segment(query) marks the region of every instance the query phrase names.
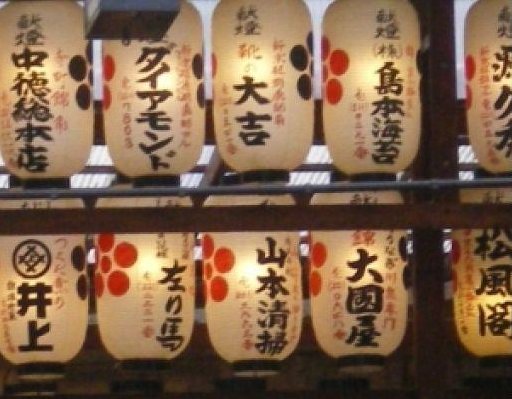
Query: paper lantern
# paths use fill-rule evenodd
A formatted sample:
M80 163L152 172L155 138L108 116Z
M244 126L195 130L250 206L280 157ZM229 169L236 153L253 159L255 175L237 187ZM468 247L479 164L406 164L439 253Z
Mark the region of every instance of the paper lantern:
M302 302L301 269L299 261L299 234L295 232L236 232L232 233L204 233L202 237L206 322L211 343L218 354L224 359L232 364L235 371L239 376L262 376L274 373L279 369L279 362L289 356L298 344L302 322ZM271 197L259 196L224 196L207 198L204 206L222 206L272 204L278 205L293 204L292 198L288 196Z
M312 41L310 16L306 5L300 0L221 0L214 12L212 25L214 120L216 142L221 156L230 167L239 172L258 170L291 170L299 166L305 158L311 144L313 132L312 63Z
M191 337L194 319L195 287L195 265L193 253L195 238L193 233L116 234L104 233L96 236L95 240L97 255L97 262L95 276L95 285L98 325L102 341L109 353L119 360L167 360L177 357L187 346ZM125 198L107 199L103 198L98 201L98 208L186 206L192 206L189 198Z
M467 14L465 36L465 60L467 121L469 138L472 146L481 166L491 173L509 172L512 168L512 117L510 104L512 77L512 65L510 61L512 50L510 43L512 36L512 7L510 2L506 0L486 0L475 3Z
M458 336L464 347L474 355L482 357L511 355L512 321L510 316L512 312L512 289L511 284L512 262L512 228L487 228L485 229L475 229L453 230L452 235L453 297L455 320ZM461 201L465 203L512 203L512 190L508 188L501 189L474 189L461 191Z
M27 373L26 378L52 378L51 373L59 369L59 366L71 360L81 349L86 334L88 319L88 280L86 266L85 237L79 234L71 235L53 235L0 236L0 312L1 316L0 331L0 352L10 362L18 366ZM30 200L28 201L8 201L1 204L2 209L76 208L83 206L80 200ZM37 365L44 365L36 375Z
M0 149L8 170L19 178L28 179L67 177L78 172L86 165L93 139L93 111L90 85L91 75L91 46L83 37L83 10L74 0L47 1L12 1L0 10L0 36L3 46L0 57Z
M400 344L406 331L407 311L407 293L404 281L404 271L407 265L406 242L406 230L380 230L363 229L350 231L311 231L309 280L312 321L316 338L321 348L329 355L338 359L340 366L347 370L367 370L382 365L386 356L390 355ZM384 192L340 193L316 194L312 199L312 205L357 204L392 204L403 203L399 192Z
M202 26L200 16L194 7L184 0L179 15L165 36L161 41L103 41L104 61L104 109L106 141L116 169L128 177L136 177L152 175L177 175L187 171L193 167L200 155L204 139L205 123L202 42Z
M326 142L335 166L347 174L370 173L396 173L408 167L415 157L419 146L420 125L419 76L416 64L416 57L420 44L420 36L418 19L414 9L406 0L336 0L326 11L323 24L322 57L323 67L323 117Z

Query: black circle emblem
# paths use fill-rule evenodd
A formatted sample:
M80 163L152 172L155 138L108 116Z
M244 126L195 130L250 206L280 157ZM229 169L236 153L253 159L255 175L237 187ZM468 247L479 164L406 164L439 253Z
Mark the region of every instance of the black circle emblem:
M32 279L38 278L44 275L49 270L51 263L51 254L47 246L43 243L39 241L30 239L32 240L26 240L18 244L14 250L12 260L13 266L16 272L21 276L25 278Z

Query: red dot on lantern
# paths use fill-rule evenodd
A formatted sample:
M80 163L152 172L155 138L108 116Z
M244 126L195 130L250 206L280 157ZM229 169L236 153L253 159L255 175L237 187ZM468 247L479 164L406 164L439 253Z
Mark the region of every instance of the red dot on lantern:
M472 106L473 97L471 88L467 85L466 86L466 96L465 103L466 109L470 109Z
M452 259L453 264L457 264L460 260L461 252L460 244L459 241L455 240L453 240L452 243L451 253Z
M110 272L112 264L109 256L103 256L101 259L100 263L101 271L104 273L106 273Z
M104 233L99 235L98 239L98 243L99 249L103 252L107 252L111 250L114 244L114 236L115 235L111 234Z
M210 262L208 262L204 264L204 277L206 280L210 280L212 278L213 272L213 268Z
M210 288L210 292L212 300L219 302L223 301L227 296L228 292L228 285L225 279L219 276L216 276L211 282Z
M214 265L216 270L221 273L226 273L230 271L234 265L235 261L235 257L233 253L230 249L224 247L219 249L215 252L214 259Z
M310 291L311 295L315 296L315 297L319 295L321 291L322 285L322 279L320 273L317 271L313 271L310 276L309 285L310 283Z
M108 86L104 86L103 89L103 107L106 111L107 110L110 108L112 100L112 97L111 92Z
M325 263L327 256L327 250L326 246L322 243L318 242L313 245L311 253L312 253L311 257L313 265L318 268L322 267Z
M104 281L102 275L99 273L97 273L96 272L94 282L95 280L95 292L97 297L99 298L103 295L104 289Z
M103 72L104 78L106 81L110 81L113 77L115 73L115 62L112 56L108 55L106 55L103 60Z
M137 250L131 243L123 242L116 246L114 253L114 258L116 263L120 266L126 268L133 266L137 259Z
M329 39L325 36L322 37L321 45L322 55L321 53L322 59L324 61L328 58L330 50L330 43Z
M206 234L204 234L202 240L202 249L203 259L207 259L211 257L213 255L214 249L214 243L213 239L210 235Z
M326 88L326 96L329 103L333 105L337 104L341 99L342 98L343 90L341 83L336 79L332 79L328 81Z
M465 75L467 80L469 81L473 79L475 74L476 68L476 64L473 56L469 55L468 55L465 60Z
M336 75L341 75L345 73L348 69L349 65L349 57L347 53L342 50L335 50L331 55L330 59L330 63L331 71Z
M113 272L108 276L107 283L108 289L111 294L115 296L122 296L129 290L130 282L128 276L122 271L117 270Z

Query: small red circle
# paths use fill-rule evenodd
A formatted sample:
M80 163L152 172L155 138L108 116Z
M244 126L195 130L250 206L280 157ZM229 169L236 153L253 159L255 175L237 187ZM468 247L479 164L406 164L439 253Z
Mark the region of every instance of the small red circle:
M233 267L235 263L235 257L232 251L227 248L223 247L218 249L215 253L214 258L214 265L217 271L221 273L226 273L230 271Z
M107 273L110 272L112 265L112 264L111 260L109 256L102 256L100 263L101 270L103 273Z
M212 237L208 234L204 234L202 240L202 249L203 259L207 259L209 258L213 255L214 249L214 242Z
M470 109L472 107L472 103L473 99L472 91L469 85L466 85L466 94L465 103L466 109Z
M103 233L98 236L98 240L97 240L99 248L102 252L107 252L111 250L114 244L115 239L113 234L107 233Z
M206 280L210 280L212 278L213 272L213 268L210 262L208 262L204 264L204 268L203 273L204 271L204 277Z
M325 36L322 36L321 45L322 54L321 55L323 61L327 60L328 57L330 52L330 43L329 39Z
M99 298L103 295L104 289L104 281L102 276L100 273L96 273L95 276L95 280L94 278L95 284L94 283L95 288L95 292L97 297Z
M309 282L310 286L310 291L311 295L315 296L315 297L319 295L321 291L322 285L322 281L320 273L317 271L313 271L310 276Z
M474 59L472 55L467 55L465 61L465 75L467 80L470 81L474 78L476 69L476 64Z
M105 81L110 81L113 77L115 73L115 62L112 56L108 55L106 55L103 60L103 73Z
M128 276L122 271L116 270L111 273L108 277L107 282L108 289L111 294L115 296L122 296L129 290L130 282Z
M343 89L341 83L336 79L333 79L329 80L326 86L326 95L328 102L332 105L336 105L341 100L343 93Z
M318 242L313 245L311 252L312 265L318 268L322 267L324 265L327 258L327 250L326 246L322 243Z
M114 250L114 258L116 263L123 268L127 268L133 266L137 259L138 253L137 255L137 250L134 245L126 242L121 242L123 243L118 244Z
M112 100L112 97L111 92L108 86L104 86L103 89L103 106L104 110L108 110L110 108Z
M211 282L210 288L211 298L216 302L221 302L227 297L228 291L228 285L225 279L219 276L215 276Z
M217 68L217 59L215 54L212 54L211 62L212 64L212 77L214 77L216 76Z
M457 240L453 240L452 242L451 255L452 259L452 263L455 264L459 263L461 254L461 251L460 244Z
M348 69L350 60L348 55L345 51L341 50L335 50L331 55L330 59L330 63L331 71L336 75L341 75L345 73Z

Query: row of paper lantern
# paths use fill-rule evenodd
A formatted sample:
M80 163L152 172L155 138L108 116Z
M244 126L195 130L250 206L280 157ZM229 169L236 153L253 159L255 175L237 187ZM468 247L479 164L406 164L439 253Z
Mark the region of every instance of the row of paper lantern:
M277 369L279 362L291 354L299 342L304 311L298 232L226 232L201 234L206 323L212 347L242 375L264 375ZM312 323L319 346L346 367L382 365L385 358L399 346L406 330L408 305L405 272L408 262L406 230L314 231L310 233L308 281ZM104 347L118 360L170 360L182 353L189 343L194 323L196 272L194 257L195 234L191 233L157 233L153 234L100 234L95 236L96 260L94 275L98 326ZM83 235L36 236L0 237L0 354L16 365L63 363L69 361L81 348L87 328L89 286ZM510 310L510 287L512 235L510 229L454 230L452 249L454 281L454 314L460 340L469 351L478 356L511 355L510 336L511 326L505 317ZM401 203L398 192L316 194L311 206L331 203L372 204ZM204 206L255 205L259 204L290 205L294 199L284 196L222 196L209 198ZM188 198L101 199L97 207L154 206L191 206ZM462 200L470 202L512 202L512 189L466 191ZM77 207L76 201L56 200L45 207ZM43 206L37 203L11 202L10 208Z
M300 0L221 0L213 18L214 113L216 141L223 160L237 172L292 169L301 163L311 142L313 113L311 93L311 31L308 11ZM406 0L370 1L336 0L325 16L323 49L325 137L335 165L346 173L397 172L408 166L417 151L419 132L419 78L415 63L419 42L417 18ZM0 127L0 145L8 170L25 179L69 176L83 168L92 139L92 110L89 83L91 54L77 27L82 27L82 10L71 0L12 3L0 10L0 34L7 48L0 56ZM192 6L183 1L181 13L162 42L104 43L104 108L107 143L116 168L127 176L176 175L189 170L197 160L204 134L204 101L200 19ZM207 323L212 343L220 355L240 369L267 370L294 350L300 333L302 305L297 233L216 233L203 236ZM150 235L103 234L97 237L98 265L95 274L99 324L105 346L118 358L172 357L183 350L190 336L193 314L192 234L160 234ZM406 258L404 231L367 231L312 233L310 283L313 322L320 346L334 356L387 355L400 343L406 324L403 275ZM0 352L13 363L65 361L79 350L87 321L87 281L82 236L2 237ZM512 233L506 228L455 232L454 259L456 274L455 314L462 342L475 354L490 355L507 350L512 326L505 318L510 311L510 265ZM509 88L505 83L511 78L507 41L508 2L493 0L476 3L470 14L467 64L469 133L481 164L495 173L510 169ZM357 203L396 202L395 194L358 194L315 195L314 203ZM206 205L241 205L244 201L290 204L291 198L210 198ZM508 193L486 191L471 200L505 202ZM98 206L126 206L126 202L104 203Z
M312 41L310 17L302 0L259 1L221 0L213 16L213 100L216 143L223 160L236 171L271 170L292 170L302 163L311 144L313 131L312 67ZM417 154L420 129L419 76L416 63L420 40L418 21L414 8L405 0L381 1L338 0L331 5L325 14L322 50L322 67L324 100L323 115L326 141L335 166L347 174L370 173L397 173L408 167ZM66 177L84 168L92 142L91 50L83 36L82 9L72 0L40 2L12 2L0 10L0 36L4 45L0 60L0 148L8 170L22 179ZM126 176L178 175L191 169L197 161L204 139L205 110L201 19L193 6L183 0L180 14L162 41L103 41L105 135L116 168ZM507 42L510 26L506 24L508 3L504 0L478 2L469 14L466 39L467 65L468 120L470 138L481 164L491 172L505 172L511 169L509 83L511 78Z

